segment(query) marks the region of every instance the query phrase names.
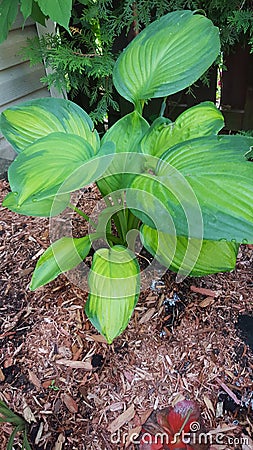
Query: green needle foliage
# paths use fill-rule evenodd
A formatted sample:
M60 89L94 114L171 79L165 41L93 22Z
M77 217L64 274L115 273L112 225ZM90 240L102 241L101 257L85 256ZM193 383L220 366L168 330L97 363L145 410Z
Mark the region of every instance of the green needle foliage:
M22 443L22 449L27 450L32 450L27 437L27 429L28 425L24 418L16 414L10 409L8 407L4 402L0 400L0 423L4 423L6 422L12 424L14 428L10 436L7 446L6 450L12 450L14 442L16 435L21 434L23 438Z
M202 1L198 0L178 0L174 1L162 0L139 0L135 2L128 0L115 1L109 0L81 0L74 3L70 20L70 31L71 35L61 28L57 35L48 35L39 39L30 40L27 47L23 51L24 56L30 59L32 65L44 60L54 71L41 80L49 86L54 85L59 91L64 90L69 94L71 99L77 98L77 102L86 108L95 122L102 122L109 110L118 110L117 96L113 88L112 77L113 68L118 55L118 51L130 41L136 34L155 20L169 12L182 9L203 10L208 18L220 29L222 51L228 53L239 42L243 45L249 43L253 46L253 1L232 0L228 2L221 0ZM207 74L202 74L202 81L208 84L209 80ZM83 101L80 96L84 96Z

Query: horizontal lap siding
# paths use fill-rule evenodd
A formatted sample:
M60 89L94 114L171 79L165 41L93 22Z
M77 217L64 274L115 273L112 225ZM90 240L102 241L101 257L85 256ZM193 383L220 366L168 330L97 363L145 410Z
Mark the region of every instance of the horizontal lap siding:
M21 53L20 55L20 50L27 45L27 39L34 39L37 35L35 26L33 25L27 27L24 31L20 30L15 30L10 32L8 38L0 46L0 71L15 66L22 64L24 62Z
M0 103L0 107L13 102L39 90L43 86L40 81L40 78L45 75L44 67L40 65L36 66L30 67L29 63L27 62L5 70L0 72L0 84L1 88Z
M0 112L9 107L24 101L42 97L50 97L50 92L43 85L40 81L41 77L45 76L45 70L42 64L31 67L28 61L23 61L22 57L19 50L26 45L27 38L32 39L37 36L37 31L36 26L31 19L27 19L24 29L22 29L23 23L22 15L19 13L6 40L0 46ZM0 133L0 159L12 160L15 154L11 147Z

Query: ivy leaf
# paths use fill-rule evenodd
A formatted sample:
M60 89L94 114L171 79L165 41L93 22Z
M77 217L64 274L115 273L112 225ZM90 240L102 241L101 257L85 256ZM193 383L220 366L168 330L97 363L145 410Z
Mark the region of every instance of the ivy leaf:
M106 339L108 343L112 343L115 338L123 332L129 322L135 306L138 300L140 288L140 271L139 266L134 254L124 247L118 245L108 249L104 248L97 250L94 256L92 265L88 280L90 292L85 307L85 311L89 319L96 328Z
M91 247L90 235L80 238L64 237L56 241L42 254L37 263L32 278L30 288L32 291L48 283L54 279L60 274L72 269L82 262L89 252Z
M10 29L16 17L18 12L18 8L19 0L1 0L0 5L0 43L1 43L7 38L8 32Z
M50 19L56 22L60 25L62 25L67 31L69 28L69 21L71 16L72 4L72 0L36 0L41 10L45 15L50 17Z
M36 0L21 0L21 4L20 9L23 15L24 19L24 22L30 16L32 17L34 21L39 23L44 26L45 26L45 20L47 16L43 14Z
M34 21L39 23L43 26L46 26L46 18L48 18L49 17L44 14L43 13L40 8L36 1L36 0L33 1L31 16L32 17Z
M33 0L21 0L21 3L20 10L23 15L24 19L24 21L31 15L33 6Z

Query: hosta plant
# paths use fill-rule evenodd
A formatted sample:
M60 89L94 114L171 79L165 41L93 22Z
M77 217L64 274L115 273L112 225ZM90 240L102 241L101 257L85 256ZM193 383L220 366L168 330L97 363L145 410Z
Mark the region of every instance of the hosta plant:
M95 251L88 277L89 293L85 308L88 318L109 343L126 328L138 299L143 279L136 252L142 244L163 267L179 273L180 277L204 275L234 269L239 243L253 242L253 215L252 196L253 192L252 137L217 135L223 126L223 116L211 102L204 102L183 112L174 123L162 116L166 97L191 85L207 70L219 53L219 31L204 15L190 11L175 11L154 22L141 32L118 57L113 74L114 84L119 93L133 105L133 111L114 124L100 139L89 116L74 103L61 99L38 99L9 108L2 113L0 126L2 132L18 154L11 166L8 174L11 191L4 200L4 206L21 214L36 216L56 216L70 207L90 223L89 233L81 237L63 236L53 242L37 262L30 286L33 290L48 283L60 274L74 268L90 254L91 246ZM90 220L86 213L71 203L70 194L95 181L104 199L104 209L99 208L95 219ZM160 116L150 125L142 116L144 104L154 98L162 98Z

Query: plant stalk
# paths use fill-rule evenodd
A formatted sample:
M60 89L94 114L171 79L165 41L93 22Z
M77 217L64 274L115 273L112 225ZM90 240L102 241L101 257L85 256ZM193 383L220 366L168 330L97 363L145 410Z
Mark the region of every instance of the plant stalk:
M68 206L75 212L81 216L91 224L95 229L97 228L97 224L93 221L92 221L88 215L87 215L81 210L74 205L70 203L69 204Z

